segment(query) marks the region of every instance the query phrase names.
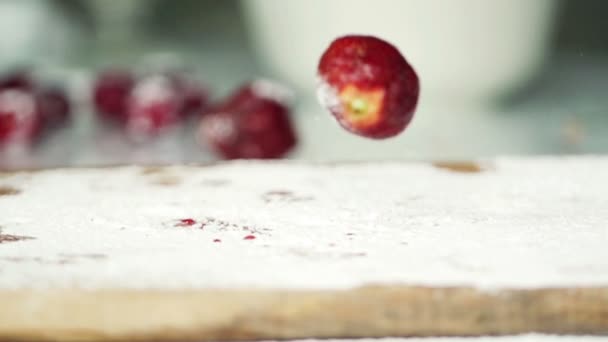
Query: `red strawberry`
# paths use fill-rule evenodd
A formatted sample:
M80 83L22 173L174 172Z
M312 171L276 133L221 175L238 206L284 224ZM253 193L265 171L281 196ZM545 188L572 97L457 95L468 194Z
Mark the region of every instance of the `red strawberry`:
M108 70L99 74L93 87L93 99L97 112L108 118L115 120L124 121L126 118L127 99L134 84L134 78L130 72L122 70Z
M137 137L157 135L174 124L179 120L181 111L183 104L183 98L172 80L168 77L160 75L154 75L142 79L138 81L128 98L127 105L127 129L131 136Z
M35 97L30 92L14 89L0 90L0 146L5 145L30 145L38 135L40 126L40 117L37 109Z
M378 38L369 36L345 36L335 40L322 55L318 67L320 82L318 92L319 102L330 110L337 120L346 130L361 136L377 139L389 138L402 132L409 124L414 114L419 94L419 82L417 74L397 49L389 43Z
M203 117L200 126L200 137L208 142L211 147L225 159L266 159L282 157L296 145L296 135L289 117L290 111L286 102L289 92L281 86L267 81L257 81L242 87L230 97Z

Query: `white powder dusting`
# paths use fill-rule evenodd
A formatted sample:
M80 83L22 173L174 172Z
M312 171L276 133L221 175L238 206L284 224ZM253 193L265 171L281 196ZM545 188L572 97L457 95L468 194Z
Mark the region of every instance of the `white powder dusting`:
M318 76L317 83L317 91L316 93L318 102L325 108L334 111L341 111L341 104L337 89L329 84L322 76Z
M174 91L170 81L167 77L161 76L149 76L138 84L133 90L133 94L132 98L136 100L139 103L143 103L147 104L167 101L167 99L173 98Z
M491 170L479 173L458 173L421 163L393 163L322 165L282 162L237 162L208 167L171 166L158 172L138 167L107 169L56 170L0 178L0 185L22 190L20 194L0 197L0 234L32 237L36 239L0 243L0 288L235 288L342 289L368 284L443 285L466 285L486 289L608 285L608 157L498 159ZM174 227L178 219L193 218L198 222L194 227Z

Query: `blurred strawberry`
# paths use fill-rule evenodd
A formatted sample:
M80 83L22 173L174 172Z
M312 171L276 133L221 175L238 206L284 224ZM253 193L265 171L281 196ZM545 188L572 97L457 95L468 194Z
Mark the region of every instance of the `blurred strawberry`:
M169 77L161 75L154 75L143 78L136 83L127 100L126 123L129 135L136 138L155 136L179 122L181 110L183 107L183 97L173 82Z
M35 96L31 93L27 91L15 89L0 90L0 146L15 145L31 145L38 135L40 131L41 123L41 119L37 108Z
M282 157L296 145L297 139L289 117L290 111L287 102L289 91L277 84L266 81L256 81L240 88L233 95L217 106L202 118L199 130L199 140L207 142L215 152L225 159L266 159Z
M96 110L100 114L109 119L119 121L126 121L127 112L127 100L135 82L133 75L128 71L117 69L103 71L99 74L93 86L93 98Z

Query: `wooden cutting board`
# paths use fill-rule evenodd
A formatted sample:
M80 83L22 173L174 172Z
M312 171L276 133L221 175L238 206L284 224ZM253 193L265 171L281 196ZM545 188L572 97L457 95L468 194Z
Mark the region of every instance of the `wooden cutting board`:
M407 336L499 335L527 333L608 334L608 157L500 159L484 163L374 163L316 164L293 162L237 162L204 166L128 167L48 170L0 173L0 340L97 341L161 341L324 338Z

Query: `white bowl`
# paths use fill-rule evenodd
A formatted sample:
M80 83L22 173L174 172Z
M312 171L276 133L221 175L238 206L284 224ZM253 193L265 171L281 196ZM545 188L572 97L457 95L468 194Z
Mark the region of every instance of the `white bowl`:
M14 67L35 66L53 66L57 64L63 64L67 58L73 56L80 46L83 40L82 29L77 22L61 11L50 1L1 0L0 5L0 50L0 67L4 70Z
M320 0L243 0L255 47L262 61L274 72L301 87L308 89L315 86L316 65L320 54L336 36L353 33L377 35L395 44L419 73L424 101L458 102L472 104L487 104L509 91L526 83L543 62L546 56L557 0Z

